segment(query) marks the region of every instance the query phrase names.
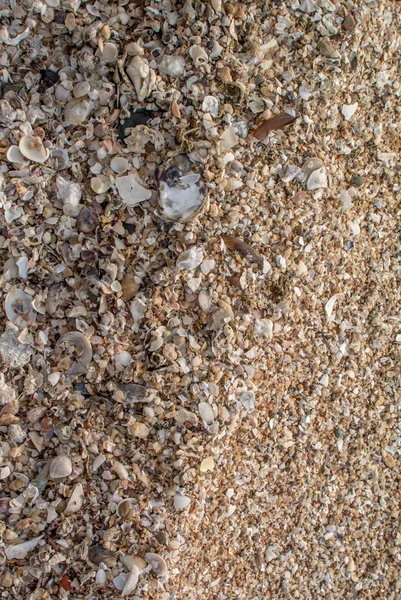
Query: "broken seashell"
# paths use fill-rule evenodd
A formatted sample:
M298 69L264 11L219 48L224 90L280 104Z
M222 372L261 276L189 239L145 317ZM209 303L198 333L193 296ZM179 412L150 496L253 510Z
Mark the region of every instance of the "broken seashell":
M321 167L310 174L307 181L307 189L312 191L318 189L325 188L329 187L328 186L326 171L325 167Z
M129 175L117 178L116 180L116 184L118 192L121 198L126 204L130 206L134 206L139 203L149 199L153 193L151 191L145 188L137 182L133 175L129 174Z
M23 156L28 159L34 162L41 163L45 162L49 156L49 151L44 148L41 138L29 135L23 135L20 140L18 148Z
M56 184L58 193L61 199L64 203L63 212L70 216L78 216L80 208L79 205L82 195L82 191L80 185L71 181L65 179L59 174L56 179Z
M155 553L149 552L145 554L146 561L152 566L152 570L156 572L158 576L162 576L166 575L168 570L166 562L163 557Z
M31 552L38 545L40 541L44 536L42 535L19 544L13 545L6 547L5 552L6 556L8 560L21 560L25 558L29 552Z
M122 592L122 596L128 596L132 594L132 593L135 589L138 583L139 576L139 572L138 567L134 564L132 567L124 586Z
M133 128L130 134L123 139L129 151L142 154L147 154L152 145L156 152L160 152L165 147L165 139L161 132L152 129L143 124L139 124Z
M128 429L129 433L133 436L138 438L143 439L147 438L149 434L149 430L148 426L144 423L142 423L137 421L128 427Z
M189 54L193 61L196 68L200 68L208 62L208 56L205 50L201 46L197 45L193 45L189 50Z
M109 42L104 44L102 50L99 49L97 53L101 62L108 63L115 62L118 57L118 48L113 42Z
M155 86L156 80L156 74L150 67L147 60L139 56L135 56L126 70L127 74L134 86L137 95L138 101L143 101L151 92Z
M110 165L111 169L117 174L121 174L128 170L129 166L129 162L126 158L117 156L116 156L111 160Z
M99 223L99 216L97 212L90 207L84 206L80 211L77 220L77 228L79 232L86 233L91 233L95 230Z
M327 317L329 321L333 321L332 314L336 301L343 295L340 293L334 295L329 299L325 305L325 310Z
M111 183L110 178L104 175L98 175L98 176L91 178L90 183L92 190L97 194L103 194L109 190L111 186Z
M196 246L191 246L189 249L181 253L178 257L176 263L177 267L182 270L193 270L197 268L201 264L203 260L204 254L203 248Z
M65 126L74 125L79 125L85 121L88 117L91 111L93 106L92 101L88 98L77 98L79 99L74 99L67 103L64 109L63 115L64 121Z
M174 78L181 77L185 72L185 58L180 55L167 55L165 54L162 59L158 66L159 72L168 76Z
M86 370L86 366L92 361L92 347L85 335L77 331L73 331L63 335L58 341L56 345L56 350L64 344L71 343L75 348L77 356L77 361L73 363L71 368L69 369L68 374L72 375L76 375L80 373L84 373Z
M50 465L49 474L49 478L53 480L57 480L68 477L72 472L72 462L70 457L66 455L62 454L53 459Z
M17 163L23 166L25 166L29 164L29 163L21 152L18 146L14 145L12 145L8 150L6 156L7 160L12 163Z
M22 290L17 288L11 288L6 297L4 303L5 312L8 320L19 327L24 327L28 324L34 323L36 319L36 315L32 306L32 298Z
M171 160L163 171L156 173L156 179L158 187L158 208L157 215L167 221L187 221L199 214L202 209L206 207L206 187L200 175L191 171L191 163L186 155L177 155Z
M174 497L174 508L178 510L183 510L189 506L191 502L190 498L184 495L177 493Z
M215 419L214 411L213 410L212 406L207 402L200 402L198 405L198 410L201 418L205 423L209 425L213 423Z
M82 506L84 498L84 492L82 484L78 483L74 488L65 510L66 514L71 514L77 512Z
M203 472L212 471L214 468L214 458L212 457L208 457L204 459L203 459L200 466L200 471Z
M95 545L90 547L88 551L88 558L90 562L97 566L98 566L102 563L109 568L113 568L116 565L117 561L115 554L113 552L106 549L100 545Z
M74 85L73 92L73 94L76 99L81 98L87 96L90 91L90 84L86 81L80 81Z
M135 514L135 510L133 506L133 500L130 498L126 498L128 499L123 499L117 506L116 512L119 517L124 518L126 519L131 517Z

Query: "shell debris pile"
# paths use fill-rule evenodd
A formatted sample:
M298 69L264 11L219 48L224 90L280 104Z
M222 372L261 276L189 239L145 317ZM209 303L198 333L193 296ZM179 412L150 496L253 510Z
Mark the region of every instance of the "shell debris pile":
M401 339L400 290L400 2L310 0L222 2L162 0L82 3L77 0L0 2L0 597L33 600L131 597L164 600L294 598L396 598L400 589L400 361Z

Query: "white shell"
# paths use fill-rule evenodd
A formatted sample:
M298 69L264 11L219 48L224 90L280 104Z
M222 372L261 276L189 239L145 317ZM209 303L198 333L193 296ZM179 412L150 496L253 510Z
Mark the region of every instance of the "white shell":
M37 537L23 543L9 546L5 549L5 553L8 560L13 560L15 559L20 560L25 558L29 552L33 550L39 543L43 536L44 535Z
M84 81L80 81L74 85L73 92L74 97L78 99L82 97L87 96L90 91L90 85L88 82Z
M129 366L133 361L131 354L127 351L124 350L114 355L114 356L116 363L121 365L122 366Z
M219 102L217 98L215 96L207 95L203 100L202 107L202 111L211 115L211 117L215 117L215 119L218 115L219 107Z
M142 423L137 421L130 425L129 428L129 432L132 436L137 437L141 439L145 439L147 438L149 434L149 430L148 426L144 423Z
M77 331L73 331L65 334L57 341L56 348L58 348L62 343L69 342L81 351L79 357L69 370L69 374L73 374L84 373L86 370L86 366L91 362L93 354L92 351L92 347L85 335Z
M253 412L255 408L255 393L252 391L248 391L243 393L242 393L239 399L241 403L248 412Z
M146 561L151 565L153 570L160 576L164 576L167 572L167 565L163 557L155 553L149 552L145 554Z
M190 505L191 499L188 497L177 493L174 497L174 508L177 510L182 510L186 508Z
M177 268L184 270L193 270L197 268L201 264L203 260L204 254L203 248L196 246L191 246L189 249L181 253L178 257L176 263Z
M138 101L143 101L151 92L155 86L156 82L156 74L150 67L147 60L139 56L135 56L126 70L127 74L134 86L137 95Z
M124 587L122 591L122 596L129 596L135 589L138 583L139 575L139 571L137 566L133 565L127 579L126 580Z
M118 156L114 156L110 163L110 166L113 171L118 174L121 174L128 170L129 166L129 162L126 158Z
M129 476L129 474L127 468L120 462L115 460L114 462L113 460L112 467L113 471L117 473L121 480L127 480Z
M71 514L77 512L82 506L84 498L84 492L82 484L78 482L74 488L65 510L66 514Z
M6 297L4 303L5 312L8 320L19 327L26 327L27 324L33 323L36 319L36 314L33 309L32 304L32 297L27 294L22 290L17 288L11 288Z
M273 322L269 319L266 318L262 319L256 319L255 324L254 332L256 336L260 336L265 337L268 341L272 339L273 333Z
M114 62L117 60L118 56L118 49L117 47L114 43L108 42L103 45L103 49L97 53L101 62L107 63Z
M195 65L195 67L199 68L208 62L208 56L206 52L202 47L198 45L194 45L189 49L189 53Z
M46 4L49 6L53 8L57 8L60 4L60 0L45 0Z
M355 113L358 108L358 103L348 105L344 104L342 107L341 111L343 115L345 120L350 120Z
M90 184L93 191L97 194L102 194L106 192L110 189L111 186L111 182L109 177L102 175L98 175L98 176L91 178Z
M185 58L180 55L167 55L165 54L162 59L159 65L159 71L164 74L173 78L180 77L185 73Z
M12 145L8 150L6 156L7 160L12 163L18 163L25 166L29 164L29 163L16 145Z
M66 455L59 455L53 459L50 465L49 474L50 479L56 480L67 477L72 474L72 462L70 457Z
M319 7L318 6L314 0L303 0L299 8L302 12L310 14L317 11Z
M99 568L96 574L96 576L95 581L97 585L101 586L105 584L107 580L107 574L105 570L100 568Z
M128 205L133 206L150 198L152 194L152 192L141 185L136 181L133 175L129 174L129 175L117 178L116 180L116 184L118 192L122 200Z
M41 138L29 135L23 135L19 142L19 149L22 155L30 160L34 162L42 163L46 161L49 156L49 151L44 148Z
M307 190L314 190L323 188L327 188L328 186L326 171L325 167L321 167L311 173L307 181Z
M325 305L325 310L328 320L330 321L335 320L332 318L332 314L336 302L342 295L341 293L333 295L333 296L329 299Z
M80 98L71 100L65 107L63 115L64 119L64 123L66 126L73 125L78 125L84 122L88 117L91 111L93 106L91 100L87 98Z
M69 180L64 179L61 175L58 175L56 179L56 184L58 193L61 199L65 204L69 204L74 206L78 206L80 202L82 195L82 191L80 185Z
M205 402L200 402L198 405L198 409L201 419L209 425L213 423L215 419L215 417L214 412L212 407L209 403Z

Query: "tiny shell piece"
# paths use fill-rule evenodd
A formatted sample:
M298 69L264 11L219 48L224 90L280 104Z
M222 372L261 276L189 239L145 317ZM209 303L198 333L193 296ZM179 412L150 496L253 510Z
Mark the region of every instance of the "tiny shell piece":
M66 514L71 514L77 512L82 506L84 498L84 492L82 484L78 483L74 488L65 510Z
M21 560L25 558L29 552L31 552L39 543L43 536L40 536L19 544L9 546L5 549L5 553L8 560Z
M123 157L118 156L114 156L110 163L110 166L113 171L118 174L121 174L128 170L129 166L129 163L127 159Z
M167 565L163 557L158 554L149 552L145 554L146 561L151 565L153 570L160 576L164 576L167 572Z
M117 60L118 56L118 50L117 46L113 43L112 42L108 42L103 45L103 50L98 52L100 61L105 63L109 63L114 62Z
M327 317L329 321L332 321L332 314L336 302L342 295L341 293L333 295L330 299L329 299L325 305L325 310Z
M198 405L198 409L201 419L209 425L213 423L215 419L214 412L212 407L209 403L205 402L200 402Z
M53 459L50 465L49 474L50 479L56 480L67 477L72 474L72 462L70 457L66 455L59 455Z
M202 111L206 113L209 113L212 117L216 118L218 116L219 104L218 100L216 97L212 96L208 95L210 96L205 96L205 97L202 104Z
M311 173L307 181L307 190L314 190L323 188L327 188L328 186L326 171L325 167L321 167Z
M179 269L184 270L194 270L203 262L204 252L203 248L196 246L191 246L189 249L181 253L177 258L176 265Z
M191 501L192 500L188 497L177 493L174 497L174 508L178 510L183 510L189 506Z
M116 184L118 192L121 198L126 204L130 206L134 206L139 203L149 199L153 193L151 191L145 188L136 181L133 175L129 174L129 175L117 178L116 180Z
M358 108L358 103L348 105L344 104L342 107L341 111L343 115L345 120L350 120L355 113Z

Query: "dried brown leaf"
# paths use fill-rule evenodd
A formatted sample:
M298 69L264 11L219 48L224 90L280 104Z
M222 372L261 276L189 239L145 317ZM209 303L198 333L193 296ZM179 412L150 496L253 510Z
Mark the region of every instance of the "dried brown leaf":
M277 130L281 129L295 121L297 117L292 116L288 114L282 114L273 117L264 122L255 129L252 133L253 137L257 138L258 140L263 141L266 137L270 131Z
M248 260L259 264L263 264L263 257L250 246L241 240L235 237L228 235L222 235L223 240L228 249L239 252L243 256Z

